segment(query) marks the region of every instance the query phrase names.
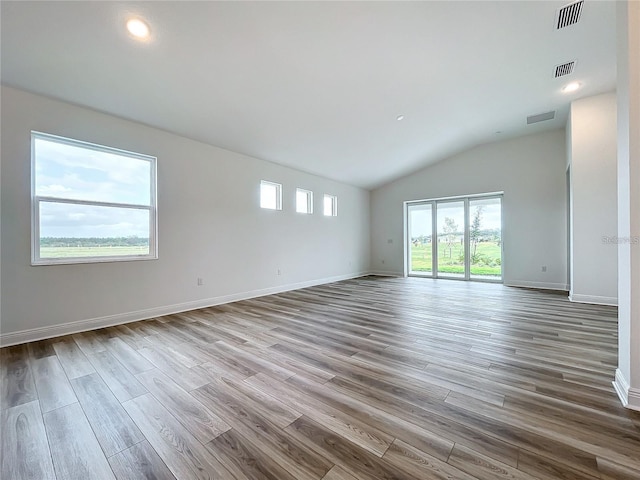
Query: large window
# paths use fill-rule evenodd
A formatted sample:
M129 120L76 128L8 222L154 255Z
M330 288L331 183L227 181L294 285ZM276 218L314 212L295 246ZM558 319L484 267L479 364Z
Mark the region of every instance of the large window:
M501 215L502 197L499 193L477 196L406 202L406 217L407 239L406 251L407 271L409 275L472 280L502 280L502 219Z
M32 131L32 264L36 265L157 259L156 219L156 158L149 156Z

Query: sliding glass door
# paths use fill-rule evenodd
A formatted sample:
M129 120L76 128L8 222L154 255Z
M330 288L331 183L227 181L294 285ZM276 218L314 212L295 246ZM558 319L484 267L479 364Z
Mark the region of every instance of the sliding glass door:
M468 280L481 280L498 281L502 279L502 220L501 216L502 196L498 194L493 195L430 200L416 202L407 202L406 218L407 238L406 251L407 273L413 276L425 276L439 278L452 278Z
M470 279L502 279L502 236L501 197L483 199L469 199L469 210L470 220L469 224L470 274Z
M417 204L409 205L407 211L408 233L408 259L409 273L416 275L432 275L433 269L432 241L433 233L433 211L431 203L425 204Z
M437 242L436 246L437 254L437 277L462 278L466 278L465 257L465 201L456 201L448 202L436 202L437 214Z

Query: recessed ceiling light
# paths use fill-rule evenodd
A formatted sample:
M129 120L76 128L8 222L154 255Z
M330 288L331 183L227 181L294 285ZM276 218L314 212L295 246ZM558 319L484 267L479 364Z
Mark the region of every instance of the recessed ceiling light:
M402 121L404 119L404 115L399 115L397 118L398 121Z
M148 24L141 20L137 18L132 18L127 21L126 25L127 29L131 35L139 39L145 39L149 37L150 31Z
M573 92L577 90L582 86L579 82L572 82L563 87L562 91L565 93L569 93Z

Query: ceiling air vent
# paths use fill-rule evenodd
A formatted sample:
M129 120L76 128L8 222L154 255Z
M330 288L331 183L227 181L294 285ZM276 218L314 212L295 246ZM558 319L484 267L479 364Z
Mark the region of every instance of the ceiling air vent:
M574 24L580 20L583 8L584 0L580 0L580 1L572 3L563 7L558 10L556 25L556 29L561 29Z
M576 61L572 61L559 65L558 64L555 68L555 78L558 78L573 73L575 67Z
M527 123L528 125L548 120L554 119L555 117L555 111L551 111L543 113L539 114L533 115L527 117Z

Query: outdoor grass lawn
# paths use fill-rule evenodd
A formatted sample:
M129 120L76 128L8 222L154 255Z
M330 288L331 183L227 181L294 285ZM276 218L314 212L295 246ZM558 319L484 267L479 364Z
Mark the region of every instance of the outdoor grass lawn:
M494 242L482 242L477 245L476 253L483 261L471 265L471 275L501 276L501 265L489 266L501 257L501 246ZM445 242L438 245L438 268L440 272L447 273L453 273L464 274L464 263L461 257L463 248L459 243L452 245L450 257L449 250ZM411 271L418 272L432 272L432 266L431 243L421 245L411 245Z
M134 255L149 255L149 247L146 245L141 245L137 246L103 246L81 247L40 247L40 258L59 258L113 256Z

